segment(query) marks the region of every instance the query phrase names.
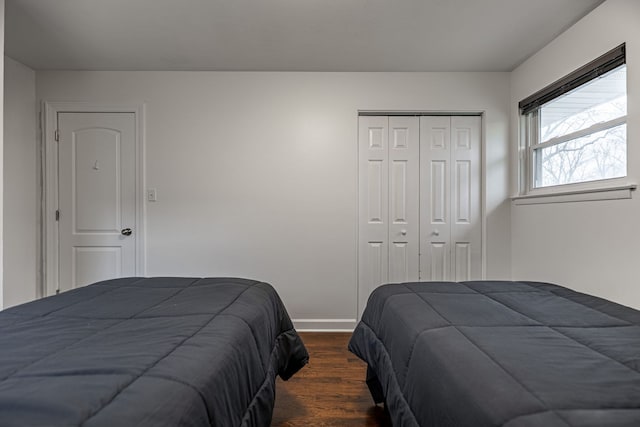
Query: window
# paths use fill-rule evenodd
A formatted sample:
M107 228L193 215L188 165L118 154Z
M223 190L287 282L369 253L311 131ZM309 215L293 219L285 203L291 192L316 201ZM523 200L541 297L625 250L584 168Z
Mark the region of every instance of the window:
M519 103L523 122L524 176L523 192L527 193L542 188L626 177L627 171L626 117L627 113L625 48L624 44Z

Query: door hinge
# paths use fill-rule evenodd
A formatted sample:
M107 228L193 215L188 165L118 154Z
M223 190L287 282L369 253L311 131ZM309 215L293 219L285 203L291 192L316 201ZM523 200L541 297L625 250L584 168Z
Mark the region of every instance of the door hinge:
M59 142L59 131L57 128L54 133L54 138L56 142Z
M55 220L58 221L59 221L60 215L60 211L58 210L56 210L55 215Z

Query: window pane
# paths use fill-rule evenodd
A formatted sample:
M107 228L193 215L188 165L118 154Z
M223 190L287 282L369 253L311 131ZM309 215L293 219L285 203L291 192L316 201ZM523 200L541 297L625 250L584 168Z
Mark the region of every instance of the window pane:
M549 147L534 150L534 177L535 187L542 187L626 176L626 124L615 127Z
M590 127L595 124L612 120L627 115L626 88L626 65L615 69L604 75L544 105L540 109L541 130L539 142L544 142L550 139Z

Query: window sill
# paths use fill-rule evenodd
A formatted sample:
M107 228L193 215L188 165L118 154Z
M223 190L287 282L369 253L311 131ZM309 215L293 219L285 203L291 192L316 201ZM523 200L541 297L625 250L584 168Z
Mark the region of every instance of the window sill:
M628 199L632 198L632 192L636 190L637 186L635 183L621 186L586 189L553 193L521 195L510 197L514 205L545 204L590 201L610 200L623 199Z

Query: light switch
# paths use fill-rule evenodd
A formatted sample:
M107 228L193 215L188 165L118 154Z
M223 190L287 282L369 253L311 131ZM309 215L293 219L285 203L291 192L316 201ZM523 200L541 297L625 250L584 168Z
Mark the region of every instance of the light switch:
M147 189L147 200L150 202L156 202L157 200L157 198L156 189Z

